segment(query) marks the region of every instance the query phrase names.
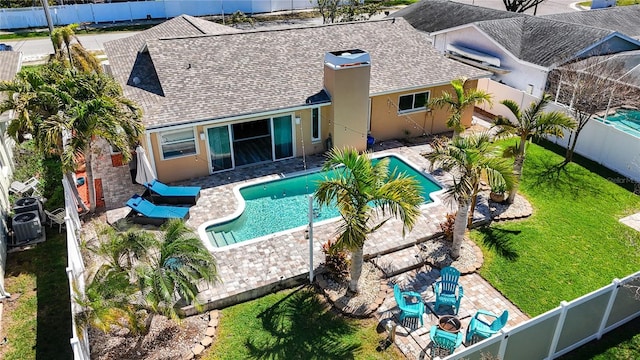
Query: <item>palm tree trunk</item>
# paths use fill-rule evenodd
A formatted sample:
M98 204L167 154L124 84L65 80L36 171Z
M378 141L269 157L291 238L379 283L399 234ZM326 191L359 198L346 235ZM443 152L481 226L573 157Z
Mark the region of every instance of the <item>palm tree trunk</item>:
M479 182L477 182L474 187L472 196L471 201L470 210L468 214L467 221L467 228L471 228L473 221L473 217L475 209L477 202L477 197L479 190Z
M87 183L89 195L90 208L90 212L94 214L96 207L96 197L94 180L92 168L92 157L91 146L89 145L85 152L86 175L87 179Z
M510 191L507 201L508 204L513 204L518 191L520 179L521 179L522 171L524 163L525 157L526 135L523 135L520 140L520 145L517 153L514 160L514 174L516 178L516 182L514 183L512 188Z
M466 222L470 206L470 201L467 199L459 199L458 202L458 211L456 215L454 226L453 235L453 241L452 245L451 254L452 259L456 259L460 256L462 244L464 240L464 236L467 226Z
M346 296L350 296L355 295L359 293L358 283L362 272L363 260L363 246L361 246L356 249L352 251L351 261L350 266L350 281Z
M71 172L66 172L64 176L65 176L70 186L71 190L83 212L85 212L89 211L89 209L84 203L77 189L77 187L74 180L73 175Z

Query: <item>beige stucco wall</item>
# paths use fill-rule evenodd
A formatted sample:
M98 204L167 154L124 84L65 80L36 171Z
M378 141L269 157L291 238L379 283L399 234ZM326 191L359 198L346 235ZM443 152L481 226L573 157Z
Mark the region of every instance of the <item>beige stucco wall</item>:
M370 66L355 66L335 69L329 65L325 65L324 72L324 84L332 99L332 105L328 112L331 123L330 129L334 146L339 148L346 147L352 147L363 152L366 148L367 120L369 104L369 90Z
M377 141L402 138L419 136L425 134L437 134L452 131L445 125L450 113L448 108L438 109L437 108L406 113L398 114L398 107L399 97L403 95L428 91L430 92L429 99L441 96L444 90L453 94L453 88L449 85L435 87L418 89L409 91L380 95L371 97L371 134L375 137ZM469 108L463 113L462 124L466 127L470 126L473 112L473 108ZM467 81L467 88L475 88L477 85L477 80Z
M203 126L196 126L195 135L198 151L196 155L192 155L163 160L159 145L159 133L152 133L150 137L156 168L157 175L159 180L166 183L183 180L209 175L209 167L207 155L207 146L206 141L200 140L199 132L203 131Z

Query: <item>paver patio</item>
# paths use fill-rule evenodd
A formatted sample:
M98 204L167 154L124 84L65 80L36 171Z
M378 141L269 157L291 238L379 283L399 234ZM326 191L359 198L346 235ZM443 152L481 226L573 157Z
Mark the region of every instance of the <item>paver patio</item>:
M218 308L257 297L264 293L302 282L309 274L309 243L304 229L287 234L271 236L259 241L251 241L214 252L217 262L221 282L212 287L202 289L199 298L210 308ZM283 173L287 174L320 167L324 159L320 154L278 162L252 166L182 182L181 184L202 186L201 198L190 210L191 216L187 223L195 229L205 222L232 214L238 205L232 190L234 187L256 181L280 178ZM374 234L365 245L365 258L391 253L398 249L410 247L419 242L428 240L440 231L439 224L444 221L447 212L453 212L450 204L438 200L434 203L425 206L412 232L402 238L402 226L399 220L392 219ZM465 329L471 316L480 308L498 313L505 309L510 311L509 327L526 320L526 316L477 274L470 274L460 278L466 290L460 314ZM130 182L127 167L120 167L121 174L111 168L101 174L107 209L107 221L113 222L125 216L129 209L121 206L134 192L140 193L143 188ZM430 315L424 328L400 330L395 341L408 358L423 358L429 341L428 326L436 322L436 316ZM406 146L398 141L387 141L375 145L376 155L395 154L407 159L421 170L427 170L430 163L419 154L429 150L429 144L419 144ZM425 301L434 301L430 288L440 272L425 265L415 270L401 274L392 279L421 292ZM314 226L313 263L315 267L323 261L321 245L335 233L335 222ZM376 314L382 321L398 311L391 293ZM478 221L489 221L488 206L479 206L473 217ZM431 175L443 184L448 181L447 175L436 173Z

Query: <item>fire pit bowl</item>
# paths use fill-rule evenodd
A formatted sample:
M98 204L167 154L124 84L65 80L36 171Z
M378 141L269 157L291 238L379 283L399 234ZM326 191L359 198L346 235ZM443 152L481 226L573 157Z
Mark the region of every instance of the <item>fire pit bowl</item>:
M461 327L461 322L457 317L450 315L444 315L439 318L439 320L438 324L439 328L445 331L452 333L456 333L460 331Z

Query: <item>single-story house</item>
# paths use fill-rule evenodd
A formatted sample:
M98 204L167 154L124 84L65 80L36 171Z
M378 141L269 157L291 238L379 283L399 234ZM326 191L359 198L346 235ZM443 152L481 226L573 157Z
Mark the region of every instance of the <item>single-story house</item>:
M412 21L416 28L428 34L434 47L443 54L462 62L493 72L492 80L498 81L536 96L540 96L546 88L548 73L556 67L573 60L640 49L640 41L634 37L638 34L637 20L640 16L640 6L630 6L622 8L612 8L581 12L572 12L541 17L520 14L516 16L506 14L501 18L497 10L489 11L468 5L436 0L426 0L404 9L404 16ZM478 16L469 18L478 20L470 22L455 19L471 12L478 9ZM487 15L486 19L478 19L479 15ZM450 21L444 21L448 12L449 16ZM454 24L464 22L461 26Z
M379 140L445 132L448 109L427 109L427 100L450 88L450 80L461 77L476 79L490 76L489 72L446 58L429 46L425 46L423 36L403 19L395 19L260 31L240 31L188 16L181 16L132 37L105 43L109 70L123 87L125 95L143 106L146 135L143 143L160 180L170 182L203 176L243 166L286 159L325 151L330 146L351 146L361 150L366 150L368 134ZM470 125L472 109L464 115L463 124ZM470 86L476 86L477 81L470 81Z
M8 191L12 179L14 167L13 156L13 147L15 144L13 140L7 136L6 131L8 123L12 118L11 112L0 113L0 213L3 219L6 219L11 207ZM20 52L8 51L0 51L0 81L9 81L14 80L15 76L22 66L22 55ZM0 221L0 298L8 296L4 287L4 280L8 240L7 230L5 221ZM1 92L0 97L1 102L5 95Z

